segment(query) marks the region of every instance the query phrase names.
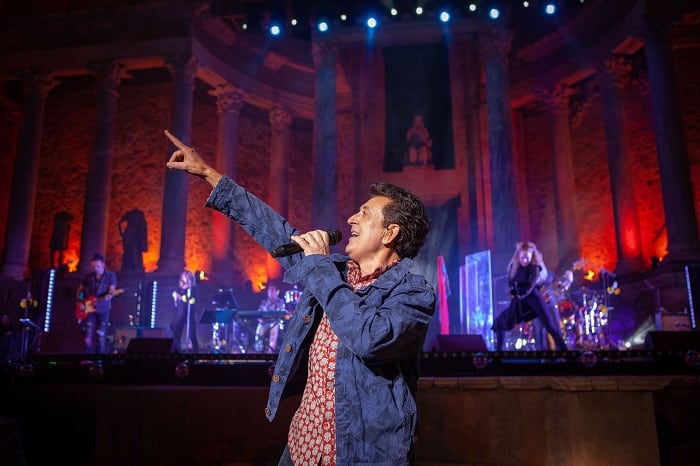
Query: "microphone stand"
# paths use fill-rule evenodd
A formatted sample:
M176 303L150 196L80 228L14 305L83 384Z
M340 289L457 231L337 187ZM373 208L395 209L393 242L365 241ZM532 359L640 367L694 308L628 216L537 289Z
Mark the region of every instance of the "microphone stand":
M190 327L191 305L191 285L186 292L187 303L187 307L185 331L186 331L185 338L185 348L188 352L192 350L192 343L190 335Z

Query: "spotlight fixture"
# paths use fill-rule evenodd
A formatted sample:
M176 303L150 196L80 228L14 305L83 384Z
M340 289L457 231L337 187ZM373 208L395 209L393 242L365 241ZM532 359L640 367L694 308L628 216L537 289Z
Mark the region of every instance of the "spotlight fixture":
M328 23L325 21L321 21L317 24L317 28L319 32L327 32L327 31L329 27Z
M450 13L445 10L444 10L440 12L439 17L440 21L444 22L442 23L447 23L450 19Z
M398 15L398 10L396 8L392 7L390 10L390 15L394 17Z
M556 6L555 4L550 2L545 5L544 10L546 14L551 15L555 13L556 11Z
M478 352L473 354L472 358L472 362L474 366L478 369L484 369L488 364L488 355L482 352Z
M372 29L376 27L378 23L376 18L372 17L369 17L366 22L367 26Z
M700 353L696 350L688 350L684 356L684 359L685 363L691 366L696 367L700 367Z
M102 362L98 360L94 362L94 363L90 365L89 370L90 378L94 381L101 379L105 375L105 370Z
M190 375L190 367L187 361L181 361L175 368L175 374L178 379L182 380L186 378Z
M468 11L473 13L474 12L477 10L477 4L475 3L469 3L469 5L467 7Z
M279 36L281 32L281 28L279 25L275 24L274 24L270 26L269 30L271 35L275 36Z
M423 8L420 6L419 6L415 8L415 14L419 16L421 16L424 12Z
M498 19L500 16L500 11L499 9L494 7L489 10L489 17L494 20Z
M596 366L598 361L597 355L592 351L586 351L580 355L580 361L585 367L590 369Z

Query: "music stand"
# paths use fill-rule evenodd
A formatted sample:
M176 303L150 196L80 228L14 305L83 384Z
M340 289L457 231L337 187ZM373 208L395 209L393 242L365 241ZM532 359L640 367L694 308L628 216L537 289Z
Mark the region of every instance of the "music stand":
M226 324L230 323L232 319L234 311L233 309L220 309L215 310L205 310L200 320L200 323L205 324L211 324L212 328L212 339L211 337L212 351L215 353L221 353L225 346L226 346L229 339L225 332L226 328ZM222 339L222 333L224 334Z

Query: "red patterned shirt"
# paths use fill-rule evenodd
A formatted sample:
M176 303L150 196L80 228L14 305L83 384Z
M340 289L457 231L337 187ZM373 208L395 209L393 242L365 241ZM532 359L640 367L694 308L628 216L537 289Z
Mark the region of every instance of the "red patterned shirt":
M308 378L300 405L292 419L288 436L288 444L292 460L295 465L320 465L336 466L335 392L334 388L336 355L338 344L338 338L333 331L327 317L324 313L311 345L308 366ZM347 281L355 291L371 284L383 273L398 263L397 261L377 269L369 275L361 276L360 266L350 259L347 263L348 270Z

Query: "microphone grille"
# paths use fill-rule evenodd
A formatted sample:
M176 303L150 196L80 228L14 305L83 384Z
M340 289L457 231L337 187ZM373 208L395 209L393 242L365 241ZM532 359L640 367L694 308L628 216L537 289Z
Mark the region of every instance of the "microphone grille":
M329 243L330 245L334 245L341 241L342 239L342 235L340 231L338 230L328 230L329 239Z

